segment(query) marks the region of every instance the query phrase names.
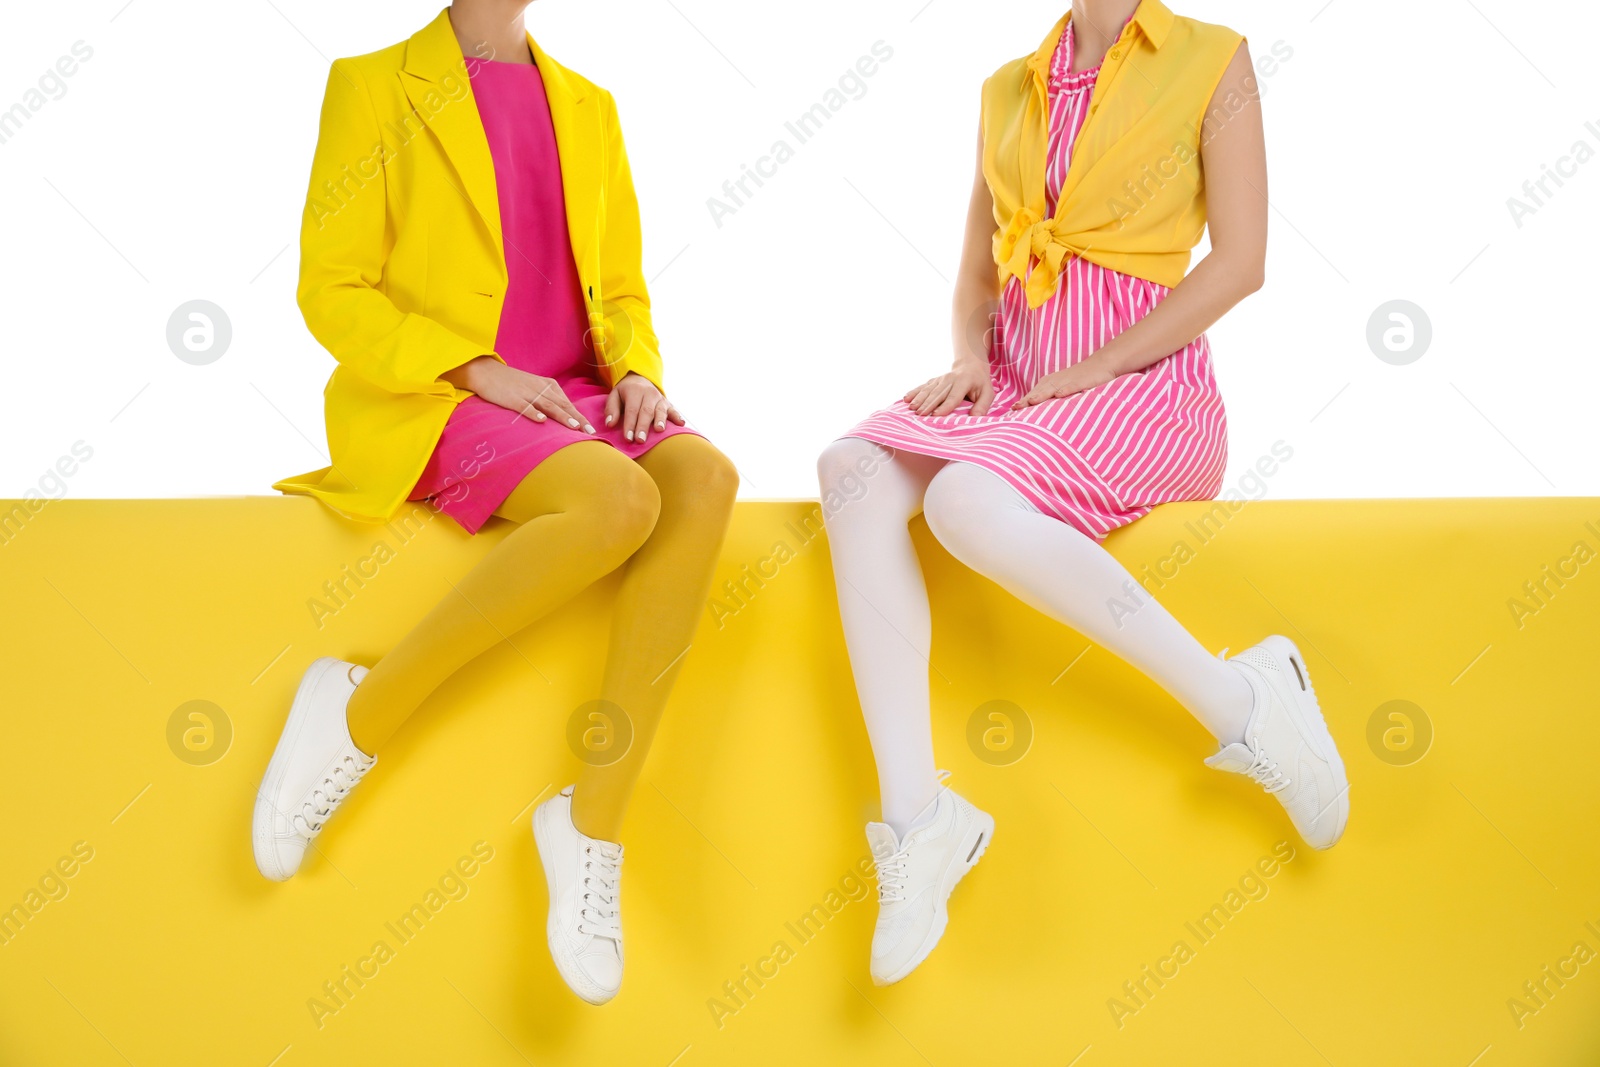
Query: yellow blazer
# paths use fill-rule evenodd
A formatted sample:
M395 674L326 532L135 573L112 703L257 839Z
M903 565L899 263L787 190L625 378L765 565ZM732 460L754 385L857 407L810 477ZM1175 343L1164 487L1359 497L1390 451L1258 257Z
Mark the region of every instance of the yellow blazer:
M462 55L446 11L410 39L372 54L334 61L327 83L302 230L298 302L310 332L338 362L325 390L325 417L332 466L275 483L279 491L312 494L348 517L383 522L399 508L420 476L455 405L469 394L439 379L440 374L493 351L508 280L494 168ZM567 221L599 368L610 383L634 371L661 385L661 364L642 271L639 208L611 94L549 59L530 36L529 43L546 91L560 157Z
M1211 98L1243 38L1231 29L1176 16L1159 0L1142 0L1121 37L1108 50L1091 97L1090 112L1077 138L1054 216L1046 218L1045 176L1049 141L1048 77L1052 58L1071 13L1058 22L1034 54L1009 62L984 83L982 103L983 170L994 200L993 254L1002 285L1012 276L1025 279L1029 306L1038 307L1055 291L1063 261L1075 255L1113 270L1172 287L1181 281L1207 221L1200 154L1202 129Z

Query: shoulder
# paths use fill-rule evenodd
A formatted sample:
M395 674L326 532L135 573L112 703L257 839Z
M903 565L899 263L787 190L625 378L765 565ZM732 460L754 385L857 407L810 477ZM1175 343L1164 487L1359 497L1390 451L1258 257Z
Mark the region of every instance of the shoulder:
M1032 57L1032 53L1009 61L1003 64L992 73L986 80L986 84L993 82L998 83L1012 83L1020 81L1026 72L1028 63Z
M548 76L552 76L563 88L568 99L583 101L583 107L595 109L603 126L614 136L620 134L620 122L617 106L613 94L586 77L540 52L535 59Z
M545 59L548 65L554 68L568 83L578 96L594 95L608 102L612 99L610 92L585 76L546 55Z
M1032 54L1009 61L998 68L983 82L983 94L986 99L994 92L1001 92L1015 94L1021 86L1026 83L1029 62L1032 58Z
M370 83L398 73L404 67L407 45L405 40L378 50L360 55L339 58L333 61L332 68L346 75L357 76Z
M1229 27L1205 22L1182 16L1174 16L1168 40L1185 50L1224 51L1230 56L1244 40L1243 35Z
M536 59L547 75L553 75L576 98L592 98L598 102L603 109L614 113L615 107L614 98L610 92L585 76L545 54L541 50Z

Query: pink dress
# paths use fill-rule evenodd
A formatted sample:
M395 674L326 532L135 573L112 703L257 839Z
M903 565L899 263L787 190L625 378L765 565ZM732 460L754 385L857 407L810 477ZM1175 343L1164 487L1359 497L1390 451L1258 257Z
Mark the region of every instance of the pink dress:
M669 423L664 432L652 429L645 444L625 440L621 429L603 426L603 409L610 390L599 374L587 336L588 320L568 231L557 145L541 76L534 65L468 59L470 82L491 151L498 191L508 282L494 351L511 367L555 379L568 397L597 430L593 436L550 419L540 423L472 395L457 405L409 499L434 498L436 505L469 532L475 534L525 476L557 450L582 441L601 440L634 459L676 433L693 432Z
M1009 407L1046 375L1083 360L1157 306L1170 289L1072 257L1062 267L1060 288L1038 309L1029 309L1023 282L1012 277L1002 294L998 328L990 356L990 372L996 395L988 415L972 416L967 401L946 417L920 417L903 400L867 418L847 434L909 452L976 464L1000 475L1040 511L1067 522L1096 539L1143 516L1162 502L1213 498L1219 493L1227 456L1225 409L1211 369L1208 341L1203 336L1148 367L1081 393L1012 412ZM1076 139L1086 117L1099 69L1071 73L1073 38L1070 21L1052 61L1049 83L1050 153L1046 174L1048 207L1053 213Z

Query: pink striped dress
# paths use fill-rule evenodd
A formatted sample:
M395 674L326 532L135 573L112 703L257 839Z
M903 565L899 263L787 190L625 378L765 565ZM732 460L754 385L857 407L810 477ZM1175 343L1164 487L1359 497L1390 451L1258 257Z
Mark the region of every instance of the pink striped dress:
M921 417L904 400L867 418L847 434L908 452L979 465L1001 476L1040 511L1067 522L1096 539L1143 516L1159 503L1216 497L1227 459L1225 410L1211 368L1209 346L1204 335L1148 367L1087 391L1013 412L1009 408L1042 377L1082 360L1150 312L1171 290L1073 257L1062 266L1060 287L1041 307L1029 309L1023 282L1013 277L1004 288L989 368L996 395L989 414L974 417L965 401L949 416ZM1073 33L1070 21L1052 60L1049 83L1050 153L1047 169L1047 206L1053 213L1076 138L1086 117L1099 68L1072 74Z

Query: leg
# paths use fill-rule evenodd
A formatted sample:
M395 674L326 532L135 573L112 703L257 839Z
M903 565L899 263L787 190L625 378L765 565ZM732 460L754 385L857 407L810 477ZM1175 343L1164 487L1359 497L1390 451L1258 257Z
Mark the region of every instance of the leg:
M982 855L994 833L994 819L940 784L932 750L929 683L930 611L923 576L907 524L923 507L927 487L946 463L942 459L892 450L860 439L844 438L830 445L819 459L819 477L845 638L880 781L883 821L868 823L866 833L877 869L879 909L869 967L874 982L882 986L906 978L931 952L945 929L949 892Z
M891 450L858 438L843 438L830 445L819 458L818 469L844 635L879 776L883 820L902 836L939 793L931 737L929 680L931 633L930 611L923 577L907 524L922 508L925 489L945 461Z
M629 559L615 604L607 664L601 690L602 699L622 709L632 728L631 746L620 759L606 766L586 765L572 795L572 821L581 833L604 841L617 841L622 819L666 703L701 616L732 512L739 477L731 462L704 438L681 434L663 441L636 462L659 492L660 515L648 540Z
M1240 674L1206 651L1100 544L1068 524L1040 513L1001 478L976 464L951 463L930 484L925 504L928 523L938 539L956 558L1047 615L1074 628L1151 677L1184 705L1223 745L1242 739L1252 708L1252 691ZM1136 608L1129 614L1115 614L1110 605L1128 603L1131 591Z
M660 506L655 483L634 463L603 442L581 442L554 453L525 478L496 513L521 524L489 552L368 674L349 701L347 713L351 737L363 752L374 754L437 686L467 662L566 601L600 577L619 567L651 534Z

